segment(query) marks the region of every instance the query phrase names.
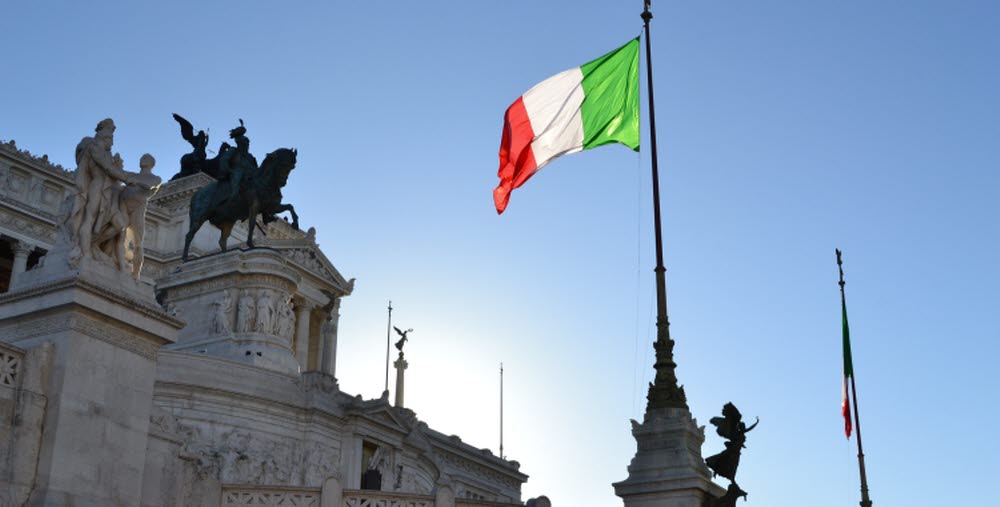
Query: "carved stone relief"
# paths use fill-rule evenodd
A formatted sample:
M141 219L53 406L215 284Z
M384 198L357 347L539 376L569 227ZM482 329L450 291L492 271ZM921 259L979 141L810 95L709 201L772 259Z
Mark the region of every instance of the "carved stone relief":
M256 318L254 326L254 330L260 333L273 334L273 321L274 309L271 298L270 291L264 289L256 301Z
M249 291L243 291L238 303L237 326L237 333L244 333L252 332L254 328L256 303L253 297Z
M212 303L213 308L212 333L218 335L226 335L230 334L230 313L232 306L232 301L229 295L229 291L223 291L222 296L217 300Z

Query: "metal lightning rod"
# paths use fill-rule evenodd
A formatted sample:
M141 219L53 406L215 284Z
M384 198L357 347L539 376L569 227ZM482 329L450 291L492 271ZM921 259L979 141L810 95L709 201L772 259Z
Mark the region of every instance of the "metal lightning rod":
M393 309L391 305L391 299L388 305L387 339L386 340L386 361L384 393L383 394L387 397L389 392L388 387L389 373L390 357L391 325L391 314Z
M503 451L503 364L501 361L500 366L500 444L499 453L501 458L505 459Z

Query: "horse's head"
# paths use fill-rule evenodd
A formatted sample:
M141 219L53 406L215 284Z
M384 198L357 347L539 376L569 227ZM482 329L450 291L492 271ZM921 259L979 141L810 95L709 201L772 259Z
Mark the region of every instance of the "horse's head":
M286 184L288 175L295 166L297 154L297 150L284 148L280 148L268 154L261 165L261 173L276 187L281 188Z

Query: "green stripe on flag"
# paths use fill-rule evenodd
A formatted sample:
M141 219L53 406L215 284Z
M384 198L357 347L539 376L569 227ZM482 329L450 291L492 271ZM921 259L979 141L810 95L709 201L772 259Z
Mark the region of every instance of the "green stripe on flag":
M636 151L639 151L639 90L638 86L639 42L638 37L617 49L581 66L583 76L582 87L586 95L580 109L584 133L583 149L589 149L615 142L623 144Z

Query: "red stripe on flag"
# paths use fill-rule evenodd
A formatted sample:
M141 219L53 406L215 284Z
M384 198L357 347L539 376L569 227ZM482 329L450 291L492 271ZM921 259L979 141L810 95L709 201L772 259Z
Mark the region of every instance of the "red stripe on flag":
M842 400L842 414L844 418L845 426L845 435L849 440L852 430L850 400L848 392L847 377L844 377L843 393Z
M535 136L521 96L506 110L502 138L499 154L499 166L498 175L500 179L500 183L494 191L495 206L499 215L505 210L509 201L510 192L524 183L538 170L531 144Z

